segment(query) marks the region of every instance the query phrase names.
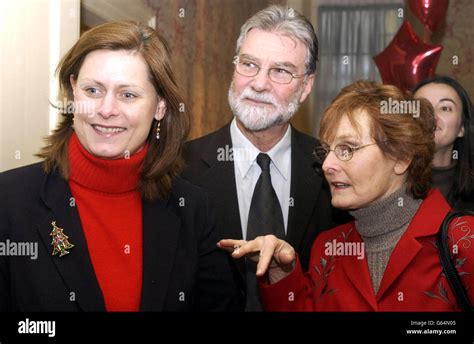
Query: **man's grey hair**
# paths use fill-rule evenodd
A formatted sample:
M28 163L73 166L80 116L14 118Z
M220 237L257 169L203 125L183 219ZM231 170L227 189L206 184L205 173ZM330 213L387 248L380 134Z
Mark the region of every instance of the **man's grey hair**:
M303 16L292 8L276 5L271 5L257 13L246 21L241 28L240 35L237 41L236 48L237 55L239 55L242 44L247 35L252 29L257 28L269 32L275 32L280 33L291 38L295 38L303 42L306 48L306 56L305 61L306 73L309 75L315 73L318 59L318 40L312 24Z

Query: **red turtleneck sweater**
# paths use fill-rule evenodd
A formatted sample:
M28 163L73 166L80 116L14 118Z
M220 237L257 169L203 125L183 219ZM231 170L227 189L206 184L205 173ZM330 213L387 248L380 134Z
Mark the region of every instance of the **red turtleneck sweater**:
M70 174L69 183L80 217L88 248L96 276L103 294L107 311L139 311L142 285L142 206L140 194L137 190L141 165L147 151L146 147L132 156L128 159L109 160L97 158L86 151L79 141L74 132L69 143Z

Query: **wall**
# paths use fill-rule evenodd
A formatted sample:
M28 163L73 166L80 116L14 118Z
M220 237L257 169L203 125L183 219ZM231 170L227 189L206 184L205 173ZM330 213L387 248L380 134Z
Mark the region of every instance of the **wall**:
M55 102L56 89L55 84L51 82L54 68L62 55L73 43L79 37L79 0L17 0L15 1L0 1L0 163L0 171L29 164L37 161L34 155L42 145L42 139L56 123L56 112L49 106L49 101Z
M297 129L307 134L312 135L312 132L315 125L316 113L316 104L317 100L316 95L316 88L317 82L315 80L312 92L311 93L291 120L292 125ZM293 8L310 20L318 35L318 25L317 21L319 0L288 0L287 5ZM316 72L316 78L318 77L318 69Z

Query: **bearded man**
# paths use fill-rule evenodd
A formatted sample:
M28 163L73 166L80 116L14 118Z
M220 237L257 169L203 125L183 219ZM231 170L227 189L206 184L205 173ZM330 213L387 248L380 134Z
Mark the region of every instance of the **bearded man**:
M310 93L314 82L318 50L318 41L313 27L307 19L292 9L273 5L259 12L244 23L236 45L235 70L228 94L229 104L234 116L231 122L215 132L187 143L185 150L186 169L183 177L207 190L216 215L216 226L222 238L237 238L249 240L261 235L272 234L284 239L295 248L304 269L308 268L311 246L317 234L334 223L329 191L323 177L318 172L313 151L319 143L316 139L299 132L292 127L289 121ZM255 277L255 267L250 260L231 261L241 284L242 295L245 299L245 311L260 311L261 307Z

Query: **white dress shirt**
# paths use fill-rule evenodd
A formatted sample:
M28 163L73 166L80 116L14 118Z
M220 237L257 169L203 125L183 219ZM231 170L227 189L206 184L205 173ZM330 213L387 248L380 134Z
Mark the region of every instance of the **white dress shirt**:
M260 152L244 135L237 126L235 117L231 124L230 129L233 151L234 167L239 208L243 238L246 239L248 219L252 198L255 186L261 173L261 169L256 160L259 153L266 153L271 158L270 169L271 180L280 204L283 216L285 232L287 232L287 228L290 197L291 175L291 126L289 126L285 134L282 138L272 149L267 152Z

